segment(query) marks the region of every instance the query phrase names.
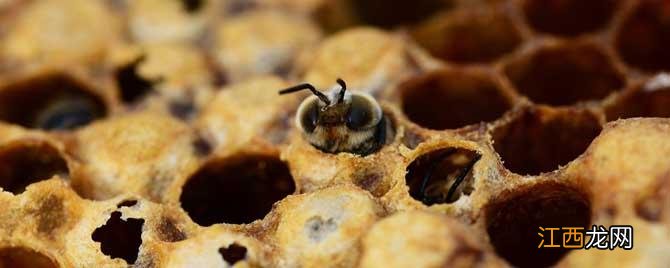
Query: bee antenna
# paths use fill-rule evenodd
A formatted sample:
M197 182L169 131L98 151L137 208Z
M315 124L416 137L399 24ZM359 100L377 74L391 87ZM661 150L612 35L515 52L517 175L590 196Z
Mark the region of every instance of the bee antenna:
M431 203L431 197L428 196L427 193L428 184L432 176L433 171L435 171L440 163L445 159L446 159L457 151L453 148L440 153L436 158L430 165L425 174L422 180L421 185L419 191L421 195L422 199L424 203Z
M284 94L291 93L307 89L309 90L323 102L327 105L330 105L330 101L326 95L319 91L310 84L308 83L304 83L298 85L280 90L279 93L280 95Z
M467 175L472 169L474 165L481 157L481 155L477 155L473 160L471 160L469 164L461 170L461 172L452 184L449 190L448 191L446 200L451 200L451 199L459 185L461 184Z
M337 103L342 103L344 100L344 98L346 90L346 83L340 78L339 77L336 81L341 87L341 89L339 93Z

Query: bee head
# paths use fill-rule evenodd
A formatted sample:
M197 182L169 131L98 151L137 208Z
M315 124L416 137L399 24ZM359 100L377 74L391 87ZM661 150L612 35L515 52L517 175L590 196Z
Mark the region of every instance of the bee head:
M365 93L355 92L347 92L346 83L341 79L337 79L338 86L325 94L317 90L310 84L302 84L282 90L278 93L283 94L309 89L314 95L307 98L300 104L296 116L296 124L308 137L314 146L331 148L356 145L364 137L372 136L383 117L380 106L373 97Z

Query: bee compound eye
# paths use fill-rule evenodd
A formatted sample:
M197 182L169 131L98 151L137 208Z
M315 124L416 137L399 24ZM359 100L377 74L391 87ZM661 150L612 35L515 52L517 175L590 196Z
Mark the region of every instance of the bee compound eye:
M358 130L368 128L373 126L379 121L381 112L379 107L377 103L367 97L356 95L352 95L351 104L350 108L347 114L346 122L347 128L354 130Z
M54 101L38 115L36 124L39 128L47 130L67 130L76 128L87 124L99 117L100 113L96 108L94 103L87 99L74 97L64 97Z
M299 123L304 131L309 133L313 132L316 127L318 117L319 113L319 107L316 101L310 101L302 105L305 105L299 109L298 113Z

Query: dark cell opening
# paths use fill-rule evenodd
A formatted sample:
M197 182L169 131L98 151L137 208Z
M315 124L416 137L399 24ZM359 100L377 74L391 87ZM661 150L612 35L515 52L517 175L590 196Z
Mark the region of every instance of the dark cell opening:
M605 108L608 121L635 117L670 117L670 86L655 88L651 89L641 85L635 88L631 91L628 91L617 97L617 100L611 105Z
M183 208L196 223L205 226L220 223L245 224L262 218L272 209L272 205L286 196L293 193L295 188L293 179L286 164L281 161L275 156L259 154L249 154L214 160L207 163L194 174L183 187L180 199Z
M136 205L138 201L130 199L131 200L125 200L117 204L117 208L126 207L131 207Z
M523 5L523 9L528 22L532 28L538 31L563 36L572 36L595 31L605 28L613 16L618 5L618 0L526 0Z
M542 233L544 237L544 245L550 245L550 231L546 228L559 228L559 230L554 230L554 244L562 244L563 234L566 230L560 229L564 227L581 227L585 230L590 229L591 215L591 206L589 198L586 194L573 187L553 182L547 182L504 193L489 202L485 209L486 227L489 238L497 254L516 267L547 267L555 264L571 250L560 247L554 248L538 247L543 240L537 233ZM545 228L543 232L539 227Z
M406 182L410 190L410 196L426 205L446 203L452 203L456 201L463 195L470 195L474 189L474 182L472 171L476 162L480 159L480 155L473 151L461 148L445 148L430 152L420 156L407 167Z
M124 260L129 264L133 264L136 260L138 256L139 248L142 243L141 237L144 220L140 219L129 218L125 221L121 219L121 212L116 211L111 214L111 218L106 223L106 224L98 228L93 232L92 237L93 240L100 243L102 253L112 258L120 258Z
M115 75L121 99L124 103L129 104L136 102L150 92L153 88L154 81L151 81L143 77L138 73L137 69L141 63L145 60L144 56L138 58L134 61L126 65L121 67L117 70Z
M625 19L617 34L616 41L616 47L623 60L630 65L649 72L662 71L660 70L670 71L670 36L670 4L668 1L656 0L642 0L631 15Z
M400 0L369 0L363 1L355 0L347 2L352 6L354 13L363 23L386 28L392 28L398 26L416 23L426 19L442 9L446 8L450 6L449 1L443 0L416 0L412 1Z
M517 61L505 66L504 71L521 94L525 95L535 103L559 106L564 105L571 105L581 101L587 101L600 100L623 87L625 83L624 78L621 73L617 71L608 57L600 48L589 44L579 44L577 45L567 45L549 48L542 48L528 57Z
M47 130L71 130L88 124L92 121L105 116L107 112L106 106L101 98L91 93L85 85L66 75L60 74L51 74L18 81L0 88L0 120L30 128L35 128Z
M571 110L557 111L542 109L530 109L521 113L512 121L493 130L494 147L497 153L501 156L504 166L511 171L523 175L534 175L555 170L561 165L565 165L583 153L595 137L599 135L601 128L598 118L590 112L579 110Z
M461 71L442 70L416 77L400 85L403 111L411 121L423 127L437 130L454 129L477 123L495 120L512 107L512 101L505 96L495 81L486 74Z
M59 151L45 142L39 141L19 141L0 147L0 187L15 194L23 193L28 185L44 180L48 179L55 175L59 175L62 178L69 178L69 170L66 162L62 157Z
M431 20L418 27L412 34L419 44L424 47L434 56L447 61L459 63L471 63L490 62L514 50L522 41L521 35L510 19L504 13L488 10L477 10L461 14L449 13Z
M199 11L202 7L204 3L204 0L181 0L182 3L185 10L189 13L194 13Z
M227 247L223 247L219 248L219 252L223 259L231 266L238 262L243 260L246 259L247 250L246 247L236 244L238 243L233 243Z
M8 247L0 249L0 267L23 268L56 268L61 267L49 257L43 254L28 248L20 247Z

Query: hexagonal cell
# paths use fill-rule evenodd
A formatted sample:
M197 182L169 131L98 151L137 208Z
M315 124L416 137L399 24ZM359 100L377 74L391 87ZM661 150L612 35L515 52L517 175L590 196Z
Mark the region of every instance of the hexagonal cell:
M399 86L402 109L409 119L420 126L436 130L454 129L481 122L492 121L502 116L513 104L513 100L503 92L500 85L488 73L463 70L439 70L412 78Z
M514 50L522 41L522 35L503 10L499 8L481 9L462 10L458 12L447 12L430 20L416 28L412 33L413 38L434 56L447 61L459 63L483 63L492 61Z
M670 35L670 4L668 1L656 0L643 0L638 2L632 13L625 18L616 35L616 47L623 60L630 65L649 72L664 70L670 70Z
M549 245L549 232L554 232L554 243L560 240L566 230L560 229L562 227L582 227L587 230L591 221L591 204L589 196L578 188L569 185L552 182L544 182L532 186L520 188L510 192L504 192L487 204L484 209L487 233L497 254L516 267L548 267L555 264L568 253L570 249L559 247L548 247L538 248L543 239L537 233L542 233L545 237L545 245ZM558 230L545 229L558 227Z
M552 34L564 36L573 36L585 33L592 32L605 28L612 18L619 4L620 0L591 0L587 1L573 0L524 0L522 8L525 16L530 26L537 31Z
M617 97L614 103L605 107L605 111L608 121L635 117L670 117L670 75L666 74L661 74L643 84L637 85L627 90Z
M521 94L525 95L536 103L559 106L564 105L571 105L578 102L602 99L624 86L625 78L620 71L616 69L608 55L600 47L587 42L569 44L563 44L542 47L531 54L504 65L504 71Z
M0 186L5 191L9 191L15 194L19 194L23 192L28 185L44 180L48 179L55 175L68 178L69 170L66 162L61 155L59 151L47 143L39 141L18 141L0 147Z
M107 112L107 108L103 100L88 89L86 85L65 74L50 74L17 81L0 87L0 120L30 128L37 128L47 130L69 130L86 125L92 121L105 116Z
M261 219L272 209L273 204L295 191L295 185L287 165L274 155L260 154L235 155L228 158L212 160L204 165L193 175L189 179L183 187L180 199L183 208L196 223L206 226L218 223L245 224Z
M15 246L17 247L6 247L0 249L0 267L30 268L56 268L61 267L56 262L49 257L41 253L28 248Z
M353 12L360 21L364 23L384 28L390 28L398 26L416 23L429 17L442 9L449 7L452 1L446 0L416 0L412 1L400 0L368 0L364 1L354 0L346 2L352 7Z
M495 149L502 159L505 167L512 172L523 175L534 175L555 170L560 166L568 163L576 158L584 152L594 138L599 135L602 128L600 121L596 115L589 111L576 109L562 110L556 110L545 108L528 108L511 121L494 129L492 135Z
M410 191L410 196L416 200L420 201L426 205L446 203L452 203L456 201L463 195L469 195L474 189L474 182L472 176L472 169L481 156L474 151L461 148L445 148L429 152L417 158L407 167L407 171L405 179Z

